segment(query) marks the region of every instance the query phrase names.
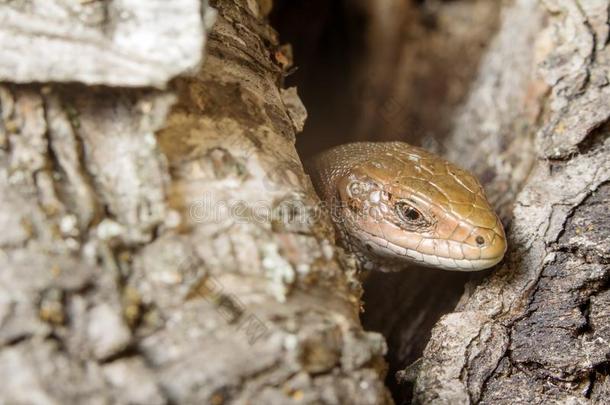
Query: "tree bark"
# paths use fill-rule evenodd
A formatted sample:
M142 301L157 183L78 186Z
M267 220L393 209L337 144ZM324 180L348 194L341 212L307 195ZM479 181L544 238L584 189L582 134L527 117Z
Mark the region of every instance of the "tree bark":
M200 14L198 2L135 4L127 2L83 3L82 7L40 1L29 8L17 1L0 6L2 22L18 14L15 25L1 26L0 65L0 77L7 82L0 87L0 221L3 231L0 241L0 356L1 402L48 403L110 402L115 403L345 403L378 404L390 402L383 381L385 343L380 335L363 331L358 318L360 286L354 277L354 261L334 246L332 230L302 169L294 146L295 134L302 127L306 113L294 90L280 88L287 60L265 18L268 3L236 0L215 2L219 14L208 38L205 64L190 78L174 79L168 90L154 90L198 62L204 27L214 13L204 4ZM66 81L107 86L145 86L137 89L86 86L81 84L15 84L33 81ZM38 16L52 10L53 24L38 32ZM154 55L128 46L146 40L157 51ZM79 22L91 12L100 17L82 28ZM75 30L54 34L67 25Z
M359 320L362 289L351 257L335 246L332 228L302 168L294 143L307 114L294 88L282 88L292 60L267 22L270 1L232 0L212 2L217 11L197 1L131 3L127 1L66 3L16 0L0 5L0 320L0 403L27 403L327 403L381 404L393 402L384 383L386 342L380 334L363 330ZM361 1L354 3L371 17L362 65L355 68L346 97L356 94L356 117L348 131L350 140L367 138L417 140L478 174L507 228L510 248L500 268L474 277L436 272L377 275L367 282L364 322L386 335L391 368L405 367L426 345L413 392L418 403L604 403L610 392L610 213L608 0L425 2L442 16L431 24L410 3ZM395 400L406 400L396 389Z
M608 120L610 113L608 78L608 1L545 1L540 3L518 0L504 8L499 32L484 57L480 71L463 108L457 115L453 132L445 142L449 157L480 174L508 227L509 250L503 266L479 283L470 283L455 311L442 317L435 327L425 351L415 390L415 401L424 403L606 403L609 391L610 327L609 286L610 274L608 238L610 234L610 148Z

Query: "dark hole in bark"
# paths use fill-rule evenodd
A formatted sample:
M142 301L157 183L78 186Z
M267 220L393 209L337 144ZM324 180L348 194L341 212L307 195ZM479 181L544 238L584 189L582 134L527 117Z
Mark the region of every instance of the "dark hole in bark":
M432 1L418 0L395 2L396 10L383 16L394 21L394 29L379 23L379 11L371 1L335 0L277 0L270 18L272 25L279 31L281 43L290 43L293 47L295 71L285 79L285 87L295 86L308 111L308 117L303 133L297 135L297 148L304 159L330 146L353 141L401 140L443 153L443 139L451 130L452 111L464 100L484 49L496 28L499 3L477 0ZM483 277L487 272L475 275L414 267L397 273L373 273L364 284L364 312L361 317L365 329L377 331L385 336L389 348L387 358L389 368L386 381L397 404L410 403L412 384L396 382L395 374L420 357L430 336L430 331L441 315L453 310L463 291L466 281Z
M331 146L354 140L351 134L352 117L357 108L358 103L351 89L353 79L358 62L359 54L364 50L364 34L365 20L361 10L353 6L357 3L346 0L285 0L276 2L271 17L272 25L279 31L281 43L290 43L293 48L295 71L286 78L286 87L297 85L299 94L306 106L308 113L305 131L297 137L297 145L300 152L306 156L316 153Z

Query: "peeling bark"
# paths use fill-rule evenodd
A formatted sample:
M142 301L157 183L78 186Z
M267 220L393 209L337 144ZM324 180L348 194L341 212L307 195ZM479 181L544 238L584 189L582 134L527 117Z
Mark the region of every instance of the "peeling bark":
M205 39L202 15L209 24L213 19L213 11L196 0L180 0L172 1L154 0L143 3L129 0L101 1L68 1L18 0L5 2L0 7L0 81L19 83L44 82L79 82L95 85L164 87L175 75L197 67Z
M132 403L338 403L380 404L391 402L383 382L385 343L381 335L363 330L358 319L360 286L354 277L354 261L334 246L332 230L294 149L295 133L302 129L306 112L294 89L281 89L284 67L276 34L266 22L267 3L237 0L217 2L218 18L208 37L205 63L191 78L175 78L169 91L86 86L82 84L160 86L199 62L206 12L191 9L197 2L154 2L146 6L119 2L70 5L56 2L53 22L41 32L34 32L43 3L21 10L15 2L0 6L0 18L17 17L0 28L0 38L10 35L14 42L0 41L0 78L10 82L0 86L0 311L0 402L70 403L91 402ZM101 21L83 28L77 20L92 7L102 15L104 6L115 36L110 37ZM150 36L156 52L128 48L139 31ZM82 82L78 84L15 84L34 80ZM135 7L127 21L114 13L118 7ZM13 47L27 42L27 52L16 59ZM79 53L82 63L65 63L65 56ZM46 60L41 48L64 56ZM157 20L162 8L170 13Z
M204 35L215 12L196 1L132 3L127 1L66 3L58 2L10 2L0 6L0 264L0 402L47 403L328 403L381 404L393 402L384 383L386 342L380 334L363 330L359 318L362 304L353 259L335 246L332 228L303 170L293 143L308 115L294 88L282 89L291 58L267 22L270 1L216 1L216 25ZM388 337L390 367L404 366L427 343L416 377L414 400L421 403L604 403L610 392L610 256L610 161L608 79L608 2L566 0L487 2L429 2L421 9L402 2L358 2L356 7L370 17L362 63L348 80L348 98L356 94L357 119L344 127L333 121L331 130L349 128L347 138L415 138L478 174L507 226L510 248L503 266L470 280L457 307L437 323L428 342L428 331L439 313L450 310L468 276L433 272L375 276L368 280L365 319ZM144 48L139 38L146 34L150 40Z
M434 329L417 378L415 398L420 403L604 403L607 399L610 313L606 304L610 277L607 240L610 233L609 199L610 161L607 119L610 111L606 97L608 70L608 2L546 1L542 4L524 1L516 1L504 9L502 26L484 61L470 98L457 118L457 126L450 140L450 156L473 156L464 164L482 175L489 185L508 227L509 250L505 262L498 270L478 284L471 284L454 313L444 316ZM515 63L514 69L507 68L507 63Z

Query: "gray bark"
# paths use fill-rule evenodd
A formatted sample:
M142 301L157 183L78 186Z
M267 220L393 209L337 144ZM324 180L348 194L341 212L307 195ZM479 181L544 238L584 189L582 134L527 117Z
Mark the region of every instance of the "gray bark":
M164 87L168 80L188 69L197 68L205 39L202 17L211 22L214 13L195 0L177 0L169 2L162 0L153 0L142 2L126 0L103 1L29 0L5 1L0 10L0 80L15 83L46 82L76 82L116 86L149 86Z
M307 115L294 89L281 89L291 59L266 21L269 1L218 1L216 24L204 39L215 12L198 2L66 2L56 2L16 1L0 4L0 254L0 403L335 403L378 404L391 402L384 383L386 342L379 334L364 331L359 321L361 287L354 275L354 260L334 245L331 226L304 174L293 143ZM437 323L428 342L429 329L438 315L451 309L467 276L442 273L378 275L368 282L365 318L388 338L390 364L406 364L427 341L413 396L419 403L603 403L610 393L609 226L610 181L608 34L608 2L567 0L483 2L428 2L439 9L440 26L456 30L418 31L412 7L400 2L357 2L374 17L363 65L352 84L365 99L353 131L353 140L374 132L379 139L395 138L398 131L413 134L448 134L442 142L427 144L479 175L507 227L510 247L505 263L493 272L473 278L456 308ZM395 87L383 81L361 82L371 75L397 78ZM470 45L491 38L488 46L463 55ZM417 44L396 33L407 26L409 38L427 38ZM460 104L453 121L445 119ZM205 42L205 63L199 67Z
M489 191L508 226L509 251L503 265L480 283L471 283L455 311L442 317L433 330L416 382L415 399L422 403L606 403L608 397L610 345L610 311L608 305L610 272L609 257L610 148L608 120L610 113L608 78L608 1L547 1L538 3L522 0L506 6L502 12L500 29L483 60L481 69L463 109L458 113L454 129L445 144L451 158L480 174L487 180Z
M390 402L383 380L385 343L380 335L363 331L358 318L360 286L354 277L354 262L335 247L329 222L317 209L317 201L294 148L295 133L302 128L306 113L294 90L281 90L282 68L276 33L265 22L268 3L236 0L217 2L218 18L208 37L205 64L190 78L175 79L168 91L154 90L199 62L205 22L211 11L205 4L200 14L197 2L136 4L117 2L52 3L53 21L41 28L42 2L10 2L0 6L2 21L12 20L0 27L0 76L5 82L0 88L0 374L2 403L309 403L313 402L377 404ZM147 86L133 90L83 85ZM79 20L91 10L95 21Z

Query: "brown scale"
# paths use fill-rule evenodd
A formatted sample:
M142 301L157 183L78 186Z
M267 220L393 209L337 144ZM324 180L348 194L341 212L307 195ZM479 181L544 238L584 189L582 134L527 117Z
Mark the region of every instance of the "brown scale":
M414 261L451 270L471 271L487 268L500 261L506 249L506 239L500 222L484 195L482 187L474 176L451 163L422 149L400 142L372 143L363 142L338 146L322 153L309 162L308 168L314 184L321 198L327 201L334 197L344 203L348 210L338 210L338 217L333 218L339 231L352 239L352 246L378 245L380 240L398 252L408 250L415 259L396 253L395 261L403 263ZM384 195L389 211L375 218L363 214L369 205L371 190L380 190ZM357 255L375 261L374 254L363 249ZM354 181L358 182L354 192L347 189ZM349 213L350 220L339 217ZM375 201L371 209L378 207Z

